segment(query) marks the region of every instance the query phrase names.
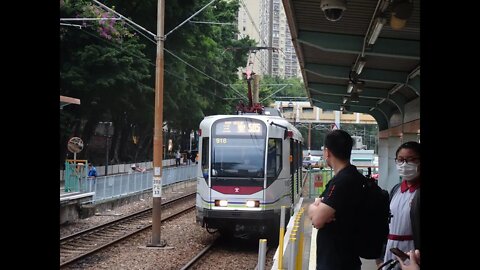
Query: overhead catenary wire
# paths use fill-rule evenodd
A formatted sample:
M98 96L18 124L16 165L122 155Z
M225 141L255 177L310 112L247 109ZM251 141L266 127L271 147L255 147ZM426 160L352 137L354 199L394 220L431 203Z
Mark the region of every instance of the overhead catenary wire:
M60 21L94 21L111 20L121 20L121 18L117 18L114 17L110 18L60 18Z
M113 13L121 18L127 22L126 24L136 31L136 32L141 34L154 44L156 44L156 41L146 37L145 34L141 33L139 29L151 35L157 39L157 36L153 33L129 19L112 9L107 6L96 0L92 0L101 7ZM165 51L184 63L198 72L211 79L223 86L228 87L233 90L241 97L247 101L247 97L243 94L239 93L238 91L227 84L221 82L203 72L178 56L174 54L165 48L164 47L164 51ZM166 36L183 25L185 23L195 16L216 0L213 0L205 6L179 25L173 29L164 36Z
M244 1L245 0L241 0L241 3L250 20L250 21L254 27L254 28L259 36L260 37L262 36L260 32L247 7ZM257 55L254 56L258 59L262 66L264 70L268 70L267 69L261 60ZM262 46L266 46L267 42L264 40L266 40L265 36L262 40L261 38L261 44Z
M257 59L261 66L262 66L263 70L267 70L267 69L261 60L258 56L259 55L255 54L255 58Z
M119 13L105 5L96 0L92 0L96 3L101 7L117 15L122 19L133 24L133 25L141 30L146 32L156 38L157 38L156 34L152 32L137 24L131 20L125 17ZM157 37L159 38L163 38L165 40L168 35L169 35L189 21L214 2L217 0L213 0L192 15L174 28L162 37Z
M236 25L236 23L226 23L218 22L202 21L190 21L190 23L199 24L205 24L222 25Z
M126 21L129 22L134 25L141 30L146 32L156 38L156 34L155 34L150 31L139 25L112 9L107 6L96 0L92 0L101 7L113 13L121 18Z
M120 17L118 18L106 18L109 19L121 19L125 21L125 23L137 32L152 42L154 41L143 33L144 31L156 39L159 39L154 33L139 25L112 9L107 6L96 0L92 0L102 8ZM176 30L189 21L214 2L217 0L213 0L192 15L166 34L163 38L165 38L174 31ZM241 0L242 4L249 18L257 32L260 36L260 32L243 0ZM255 56L260 62L263 68L265 68L264 64L260 60L256 54ZM285 58L285 55L282 50L277 48L278 50L282 51ZM240 95L243 97L246 99L246 95ZM264 38L261 43L265 44ZM91 18L94 19L96 18Z
M145 61L153 66L155 66L156 65L149 60L145 58L142 58L145 56L141 56L130 52L121 47L122 46L117 45L111 41L107 40L82 29L79 29L83 32L106 43L108 43L113 46L122 51L128 54L141 60Z
M250 13L244 1L245 0L241 0L241 3L247 14L251 22L259 36L260 37L262 36L259 30ZM276 50L281 52L284 60L285 61L287 60L285 52L280 48L276 48L272 47L271 50ZM265 66L261 60L256 54L255 56L260 62L264 70L267 70ZM266 45L265 36L264 38L259 41L261 41L261 45L265 46ZM288 60L291 61L293 60Z
M275 94L282 90L288 86L292 84L287 84L283 86L279 89L270 95L261 100L260 102L262 102L269 98Z
M204 90L205 92L210 94L220 99L224 100L235 99L239 99L237 98L229 98L221 97L212 92L205 89L197 86L195 85L198 89ZM189 81L186 78L182 77L178 74L171 72L166 69L164 69L164 71L174 77L179 79L183 81Z
M143 61L145 61L152 66L155 67L155 65L151 60L144 58L141 56L134 54L111 41L107 40L82 29L80 29L81 31L110 45L115 47L123 52L124 52L130 55ZM180 75L170 71L168 69L164 69L166 73L167 73L177 78L189 82L186 79L181 77ZM196 86L197 87L214 96L224 100L231 99L233 98L224 98L217 95L212 92ZM239 98L234 98L237 99Z
M170 51L168 49L164 48L164 52L165 51L179 60L203 75L211 79L225 87L229 86L228 85L219 81L203 72L197 68L187 62L181 58ZM156 44L156 41L149 38L145 35L142 33L137 31L138 33L142 35L150 41L155 44ZM242 95L233 88L229 87L232 89L239 95L242 97ZM131 25L127 23L127 25L131 26L133 30L134 29L135 31L135 28ZM244 97L245 99L247 98L245 97Z
M72 24L64 23L60 23L61 26L67 26L76 27L80 29L82 29L83 26L82 25Z
M213 0L199 10L192 15L181 23L166 34L165 34L164 38L166 39L168 35L169 35L176 30L182 26L198 14L211 4L217 0Z
M255 57L259 62L263 69L264 70L266 71L267 69L260 58L259 57L256 53L254 53ZM240 33L241 34L239 34L241 38L245 38L246 37L245 35ZM226 51L225 49L224 53ZM227 23L222 23L225 24ZM192 20L191 22L193 22Z
M241 3L247 14L251 22L259 36L260 38L261 36L260 32L259 30L248 9L244 1L245 0L241 0ZM266 42L264 37L261 41L263 46L264 46L268 43Z
M131 24L130 23L125 21L125 24L133 29L133 30L141 35L151 42L156 45L157 42L153 39L147 36L147 35L135 28L135 26Z
M181 58L170 51L168 49L164 48L165 51L179 60L188 66L192 68L198 72L211 79L216 82L225 87L228 87L233 90L240 96L244 98L246 101L247 97L239 92L235 89L229 85L219 81L205 73L192 65Z

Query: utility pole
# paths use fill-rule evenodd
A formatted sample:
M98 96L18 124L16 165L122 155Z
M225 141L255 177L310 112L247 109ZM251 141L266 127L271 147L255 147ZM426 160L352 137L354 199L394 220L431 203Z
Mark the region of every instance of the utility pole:
M308 150L310 154L311 146L311 123L308 123Z
M259 85L260 75L256 74L253 77L253 88L252 99L254 104L257 103L259 103Z
M156 67L155 94L155 106L154 129L153 152L153 165L154 167L152 191L153 190L152 225L152 236L151 243L146 245L153 247L162 247L166 245L165 241L161 241L161 204L162 182L162 163L163 141L163 98L164 76L164 4L164 0L158 0L157 13L157 34L156 38L157 44Z
M366 127L364 124L363 138L363 143L367 144L366 143Z
M103 175L108 175L108 170L109 152L109 142L110 130L112 126L112 122L100 122L98 123L104 126L105 148L105 174Z
M273 44L273 0L270 0L269 9L269 34L268 47L272 48ZM268 51L268 73L271 77L273 74L273 58L272 53L273 55L273 51L274 50L270 49Z
M105 124L105 150L106 154L105 165L105 176L108 175L108 166L109 154L109 150L108 143L109 145L109 140L108 127L106 122Z

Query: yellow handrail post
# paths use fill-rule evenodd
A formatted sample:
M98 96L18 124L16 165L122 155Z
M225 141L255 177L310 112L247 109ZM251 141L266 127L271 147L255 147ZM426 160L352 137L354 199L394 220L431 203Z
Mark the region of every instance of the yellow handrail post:
M281 270L283 269L283 248L284 244L285 224L285 216L286 208L285 206L281 206L280 224L279 237L279 254L278 261L279 261L278 265L278 269Z
M299 230L299 240L298 244L299 246L296 261L296 270L300 270L302 269L303 255L303 249L304 229L304 208L301 208L299 212L300 220L299 225L300 223Z

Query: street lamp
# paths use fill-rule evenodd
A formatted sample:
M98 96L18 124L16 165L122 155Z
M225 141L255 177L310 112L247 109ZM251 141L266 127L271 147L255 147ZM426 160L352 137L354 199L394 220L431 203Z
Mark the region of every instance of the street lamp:
M105 145L106 156L105 165L105 175L108 175L108 163L109 157L108 159L109 150L109 146L108 148L110 134L111 132L112 122L99 122L99 124L103 124L104 126L104 134L106 142Z

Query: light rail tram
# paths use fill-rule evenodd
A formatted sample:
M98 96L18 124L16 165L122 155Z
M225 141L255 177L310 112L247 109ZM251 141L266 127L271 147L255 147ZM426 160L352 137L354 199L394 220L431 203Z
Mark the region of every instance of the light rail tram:
M262 114L254 113L249 114L208 116L200 123L199 152L197 171L196 222L210 232L218 230L223 234L240 237L253 234L269 237L278 238L278 232L281 206L286 206L287 212L286 216L287 222L295 203L300 199L302 172L302 148L303 138L301 134L294 126L281 116L267 115L262 110Z

